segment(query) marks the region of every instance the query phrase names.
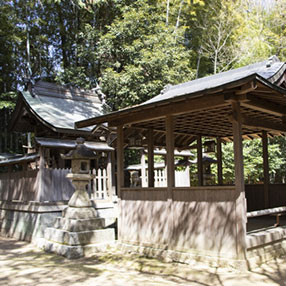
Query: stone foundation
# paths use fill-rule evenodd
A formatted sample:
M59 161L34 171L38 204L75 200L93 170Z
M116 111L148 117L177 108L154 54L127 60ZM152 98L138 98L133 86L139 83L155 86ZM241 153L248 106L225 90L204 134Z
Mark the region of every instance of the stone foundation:
M125 252L134 252L147 257L157 258L164 261L169 262L176 262L188 264L192 265L200 263L203 266L207 266L216 268L220 267L233 269L241 271L247 270L247 260L238 260L234 258L225 257L217 255L213 253L206 251L200 251L193 249L186 249L182 250L176 249L169 249L165 246L156 245L152 246L141 244L140 245L129 242L119 242L118 244L120 249Z
M44 203L28 202L30 203L22 202L0 202L0 233L2 236L11 237L21 240L30 241L35 241L40 238L44 236L44 232L47 227L51 227L54 223L57 217L62 214L61 213L66 204L62 203L56 203L52 204L48 203Z
M0 235L6 237L12 237L19 240L24 240L38 244L38 240L44 237L45 228L53 227L55 224L59 224L58 218L62 216L62 210L67 207L67 202L48 203L32 202L27 202L13 201L15 202L0 201ZM101 228L116 228L116 222L117 212L112 203L106 202L96 202L94 204L99 217L94 223ZM83 230L83 226L86 222L83 221L78 224L77 229L72 229L70 230L78 231Z
M248 268L250 269L258 267L262 264L277 258L281 257L286 256L286 226L282 227L273 227L265 229L260 231L256 231L250 232L247 236L247 254Z

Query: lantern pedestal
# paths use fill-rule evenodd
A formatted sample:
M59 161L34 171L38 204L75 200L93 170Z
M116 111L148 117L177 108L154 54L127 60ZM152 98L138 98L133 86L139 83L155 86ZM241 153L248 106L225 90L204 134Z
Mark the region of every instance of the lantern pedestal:
M54 227L45 229L45 241L43 247L46 252L53 252L71 259L77 258L101 251L105 250L107 246L115 241L115 232L114 228L107 228L113 222L107 219L98 217L95 209L91 205L91 203L85 191L76 190L72 197L67 208L63 210L62 217L57 218Z
M62 217L57 217L54 227L46 229L44 240L41 246L45 251L59 254L71 259L73 258L77 258L104 250L106 247L115 241L115 232L114 228L107 228L111 224L107 219L98 217L98 215L90 200L86 190L86 186L93 175L88 174L89 164L86 159L87 151L77 150L83 147L79 146L76 151L67 157L72 159L72 171L78 173L72 173L67 175L67 178L71 179L76 189L69 202L67 208L63 210ZM84 152L85 156L82 155Z

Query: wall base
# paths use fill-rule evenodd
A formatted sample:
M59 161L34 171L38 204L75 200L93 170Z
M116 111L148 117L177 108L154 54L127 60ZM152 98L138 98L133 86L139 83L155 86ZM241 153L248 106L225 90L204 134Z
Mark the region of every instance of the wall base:
M192 265L200 263L204 266L207 266L215 268L221 267L225 268L229 268L241 271L246 271L248 266L246 260L239 260L232 258L227 258L220 256L216 256L213 254L201 252L194 250L183 251L173 250L165 248L158 246L150 247L152 246L139 245L123 242L118 243L120 249L125 252L134 252L148 257L157 258L167 262L176 262L188 264Z
M0 201L0 235L6 237L12 237L19 240L31 241L37 243L37 240L44 237L45 228L53 227L57 218L62 216L62 210L67 207L67 202L33 202L11 201ZM114 207L114 203L102 202L96 202L94 206L99 214L99 217L106 218L110 227L116 227L117 212Z

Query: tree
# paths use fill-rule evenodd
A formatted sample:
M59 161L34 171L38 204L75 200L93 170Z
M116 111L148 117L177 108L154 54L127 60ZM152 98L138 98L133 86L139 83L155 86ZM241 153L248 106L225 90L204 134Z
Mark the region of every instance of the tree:
M255 139L253 140L244 140L243 143L244 172L245 182L251 184L262 182L264 178L263 163L262 143L261 139ZM282 154L283 150L282 146L285 146L285 140L281 137L277 137L277 138L269 140L268 150L269 164L269 172L272 183L280 179L281 171L283 167L282 174L286 170L285 156L286 154ZM234 181L234 166L233 147L233 143L227 143L222 145L223 159L223 179L225 184L232 184ZM216 166L213 166L212 171L216 174L217 171ZM280 144L276 143L279 142Z
M174 30L174 26L166 26L165 21L163 5L151 3L153 1L140 0L127 7L123 7L122 12L125 18L117 17L109 28L108 32L100 38L98 56L101 63L101 76L100 78L103 89L107 96L108 103L115 109L121 108L126 106L140 103L158 94L166 84L175 84L194 78L194 73L190 66L190 62L191 52L186 50L184 43L183 30L178 27L175 35Z
M199 16L195 22L195 33L199 35L197 45L198 61L197 68L198 70L201 57L206 58L212 62L214 74L231 68L233 63L237 60L237 56L234 52L236 45L235 36L237 36L236 31L239 25L238 15L237 13L240 6L232 1L213 1L206 3L204 9L199 12Z

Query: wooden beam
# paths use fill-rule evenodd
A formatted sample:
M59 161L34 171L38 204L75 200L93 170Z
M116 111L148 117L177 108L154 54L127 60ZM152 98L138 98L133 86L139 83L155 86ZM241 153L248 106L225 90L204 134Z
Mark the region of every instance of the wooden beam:
M221 138L218 137L217 140L217 165L218 179L218 183L219 185L223 185L223 180L222 163L222 149Z
M154 140L153 131L151 128L148 132L148 187L154 187Z
M286 132L286 125L269 121L270 120L262 119L258 119L245 116L243 116L242 119L242 125L246 127L253 128L261 129L262 130L271 131Z
M233 130L234 150L235 174L235 181L236 203L236 213L235 221L237 241L237 257L241 259L245 259L246 243L246 228L247 216L246 211L245 188L244 179L243 156L242 133L242 125L241 123L242 119L240 110L240 106L239 102L232 102L232 110L235 115L235 120L232 121Z
M202 144L202 139L200 135L198 135L197 138L197 162L198 180L198 186L203 186L203 161Z
M126 124L132 124L137 122L141 122L164 117L168 115L175 115L182 114L188 112L192 112L205 109L213 108L221 106L225 106L230 103L224 101L224 95L207 95L203 97L201 95L200 97L187 100L183 100L178 102L173 102L163 105L151 106L154 108L149 108L142 106L142 109L131 111L127 114L120 116L113 120L109 120L109 126L116 126ZM106 119L103 119L103 123L107 121ZM80 124L77 124L78 128L80 127Z
M166 149L167 153L166 157L167 163L167 181L168 195L168 199L172 199L172 190L175 185L175 176L174 172L175 168L174 163L174 133L173 135L174 127L174 120L172 116L167 116L165 120L166 128Z
M149 129L145 127L136 126L132 126L132 125L127 129L141 130L148 131ZM192 138L195 135L179 132L174 132L174 135L188 136ZM165 130L155 129L153 127L153 131L155 132L162 133L162 136L165 136L166 132Z
M246 94L250 92L255 90L257 87L256 81L254 80L250 82L245 84L240 87L240 90L238 90L234 93L237 95Z
M286 109L285 107L274 103L264 99L262 99L252 95L247 95L247 100L241 101L241 106L243 106L248 108L266 113L277 116L281 116L286 115Z
M264 206L265 208L269 208L269 169L268 150L268 142L267 133L268 132L264 131L262 133L262 138L263 156L263 162L264 180Z
M120 191L124 186L124 136L123 127L122 125L117 127L117 187L118 197L121 198L121 191Z

